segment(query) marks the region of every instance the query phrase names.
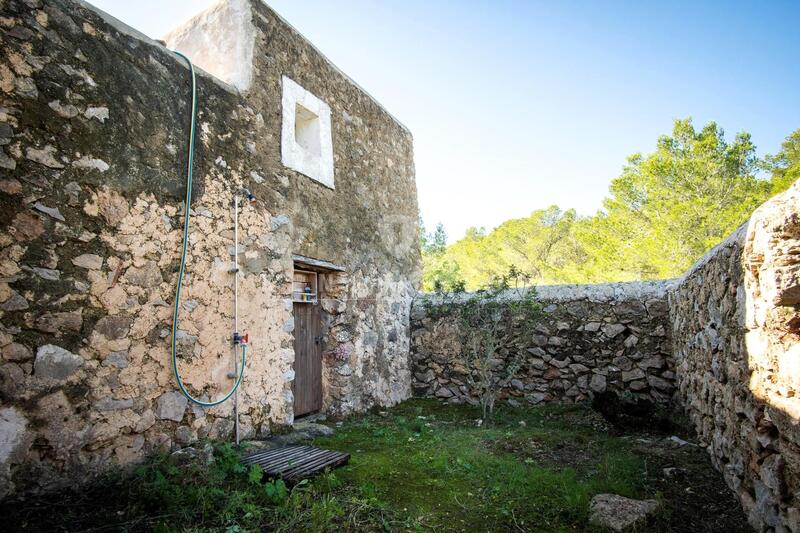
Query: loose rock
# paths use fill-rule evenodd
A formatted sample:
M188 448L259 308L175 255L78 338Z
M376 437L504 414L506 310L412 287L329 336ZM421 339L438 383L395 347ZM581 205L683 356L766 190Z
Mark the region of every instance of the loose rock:
M103 258L97 255L93 254L84 254L72 259L72 263L76 266L87 269L92 270L99 270L102 266L103 262Z
M635 500L613 494L598 494L591 499L590 506L590 523L617 532L621 532L645 522L646 518L658 509L659 505L656 500Z

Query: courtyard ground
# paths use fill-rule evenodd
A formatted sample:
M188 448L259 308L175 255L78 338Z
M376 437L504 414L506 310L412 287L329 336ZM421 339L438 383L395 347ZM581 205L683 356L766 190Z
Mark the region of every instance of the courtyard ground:
M634 498L653 498L662 504L641 531L750 531L743 512L701 448L672 439L673 434L691 442L691 436L676 429L659 432L614 428L587 405L522 407L499 406L494 424L480 423L477 408L441 404L433 400L410 400L393 408L353 417L340 424L335 435L316 439L315 445L352 453L349 465L289 489L280 482L264 482L258 472L239 465L237 453L228 445L215 444L215 461L208 466L201 453L195 460L178 461L168 456L156 457L131 474L117 473L88 488L0 503L0 513L8 530L129 531L259 531L597 531L589 523L589 500L597 493L613 493Z

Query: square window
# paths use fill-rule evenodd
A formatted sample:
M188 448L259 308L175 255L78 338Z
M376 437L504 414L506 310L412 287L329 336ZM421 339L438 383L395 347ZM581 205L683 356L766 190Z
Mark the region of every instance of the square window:
M334 189L334 179L333 156L330 116L330 109L328 105L288 77L283 76L281 153L282 164Z
M295 125L295 139L298 144L308 152L317 156L321 156L320 129L320 121L318 116L298 103L296 104Z

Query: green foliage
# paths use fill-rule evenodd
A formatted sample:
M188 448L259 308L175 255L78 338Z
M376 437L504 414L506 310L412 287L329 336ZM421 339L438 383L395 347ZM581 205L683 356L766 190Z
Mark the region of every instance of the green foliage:
M251 484L256 484L260 483L263 477L263 472L258 465L254 464L250 466L248 473L248 479Z
M199 460L177 463L168 455L155 456L149 463L136 469L132 477L120 484L125 490L118 495L125 507L117 513L110 509L115 523L121 515L126 517L124 530L153 529L167 531L222 531L239 532L269 530L290 532L299 531L339 531L344 524L353 524L366 530L380 530L397 524L398 518L373 502L365 502L357 489L343 486L333 473L325 473L312 484L305 480L289 489L282 479L264 481L261 469L255 465L248 467L241 463L239 453L228 443L216 445L212 464ZM100 525L110 523L107 517Z
M664 278L680 275L700 256L723 239L747 219L752 211L770 195L770 183L755 176L757 161L749 134L739 133L732 144L726 141L722 130L713 121L697 132L690 119L676 120L672 135L659 137L655 152L647 155L635 154L630 156L621 176L612 181L610 195L604 202L605 212L584 228L579 237L588 259L587 274L598 276L603 272L621 280Z
M653 153L630 155L620 176L613 180L602 211L591 217L580 217L572 210L563 211L556 206L534 211L529 217L509 220L490 232L471 228L464 238L434 254L428 253L424 263L424 290L431 291L463 281L469 291L488 286L493 278L515 265L536 284L583 283L667 278L681 275L702 255L745 222L755 208L771 196L784 190L800 178L800 129L786 139L779 153L759 161L749 133L738 133L730 143L720 127L712 122L697 130L690 119L676 120L671 134L660 136ZM757 176L759 169L771 173L770 180Z
M574 210L563 211L555 205L545 209L535 211L527 218L507 220L488 235L484 230L471 228L463 239L448 247L440 261L454 265L450 269L457 269L465 281L467 289L474 290L489 286L493 279L514 267L528 275L530 279L538 283L559 283L577 281L575 266L583 262L584 254L574 235L574 227L579 218Z
M423 266L423 286L425 290L431 291L452 290L463 285L458 266L455 262L445 257L447 246L447 236L444 227L441 223L437 224L435 232L431 234L426 234L424 226L420 220L420 243Z
M288 494L287 488L283 480L280 479L268 482L264 486L265 493L270 502L276 505L284 503Z
M468 295L463 294L463 286L459 286L460 291L448 292L438 292L436 304L427 299L428 315L433 318L449 316L457 322L462 344L461 356L467 369L466 379L470 389L478 394L484 419L492 420L495 403L500 393L517 374L523 364L523 355L517 352L507 355L503 364L498 365L499 350L515 341L518 336L528 334L541 315L541 306L536 300L536 290L528 286L529 276L511 264L507 273L493 279L487 288Z
M776 194L786 189L800 179L800 129L793 132L783 143L780 151L775 156L767 156L763 163L763 168L772 174L772 193Z

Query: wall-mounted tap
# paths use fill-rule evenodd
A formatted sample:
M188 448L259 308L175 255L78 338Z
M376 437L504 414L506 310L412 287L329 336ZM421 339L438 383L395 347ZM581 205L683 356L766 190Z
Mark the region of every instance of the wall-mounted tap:
M245 198L248 202L252 204L256 203L256 199L255 195L252 194L252 192L245 188L242 188L238 191L237 196L241 196Z

